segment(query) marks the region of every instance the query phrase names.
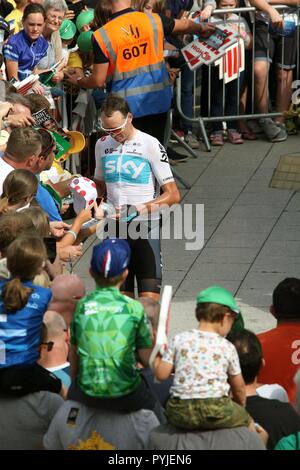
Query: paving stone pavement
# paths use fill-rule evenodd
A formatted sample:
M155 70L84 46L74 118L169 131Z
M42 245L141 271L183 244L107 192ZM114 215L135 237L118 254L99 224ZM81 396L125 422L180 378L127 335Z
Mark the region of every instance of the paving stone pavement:
M204 247L196 250L186 250L186 240L163 240L164 284L171 284L174 290L169 335L197 325L194 315L196 292L213 284L219 284L232 291L239 301L247 327L256 332L267 330L275 326L275 321L269 312L273 288L284 278L288 276L300 277L300 192L268 188L271 178L281 155L289 153L298 153L300 140L299 136L291 136L285 142L273 144L263 140L259 140L238 145L226 144L209 152L200 149L197 160L191 157L184 163L178 164L174 168L187 183L192 187L188 190L178 183L182 196L182 204L204 204ZM75 267L75 272L82 276L89 290L93 288L93 282L89 276L88 271L91 249L96 239L89 240L85 245L85 253ZM176 150L185 153L184 149L177 147Z

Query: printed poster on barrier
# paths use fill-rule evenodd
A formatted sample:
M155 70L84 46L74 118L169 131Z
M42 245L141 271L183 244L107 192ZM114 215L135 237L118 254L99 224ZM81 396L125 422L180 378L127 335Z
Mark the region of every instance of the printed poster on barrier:
M244 71L245 67L245 52L244 41L240 38L238 42L229 47L226 51L225 55L216 61L214 65L219 66L219 79L221 80L223 79L226 84L236 79L240 73Z
M225 53L228 47L237 42L239 37L238 32L227 25L218 25L212 35L204 39L198 39L185 46L181 51L190 69L194 70L203 64L208 65L221 58Z

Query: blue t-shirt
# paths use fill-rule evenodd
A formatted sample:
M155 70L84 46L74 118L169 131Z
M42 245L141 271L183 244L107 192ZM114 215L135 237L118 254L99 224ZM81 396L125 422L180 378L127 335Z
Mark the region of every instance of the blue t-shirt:
M23 29L22 31L14 35L10 36L3 48L3 54L6 59L14 62L18 62L18 78L20 81L29 76L40 61L47 53L48 45L48 41L41 35L36 41L32 42Z
M66 372L66 369L59 369L57 370L52 370L51 372L62 381L62 384L67 388L69 388L71 384L71 378L69 374L69 373ZM68 367L67 369L69 370L70 368Z
M36 363L40 356L39 347L41 340L41 332L43 317L52 296L50 289L34 285L31 281L24 281L23 285L32 289L32 292L24 308L15 312L10 313L6 313L1 296L3 287L10 280L0 281L0 368L4 368L22 364L31 365Z
M35 198L38 203L43 210L47 213L50 222L53 221L62 221L62 219L57 207L53 199L48 191L42 186L40 182L39 181L38 186L37 193Z

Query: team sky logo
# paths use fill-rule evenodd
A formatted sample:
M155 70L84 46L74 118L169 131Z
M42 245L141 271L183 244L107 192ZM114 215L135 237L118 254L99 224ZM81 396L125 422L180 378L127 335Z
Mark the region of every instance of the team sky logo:
M121 182L133 184L148 184L150 180L152 171L150 163L146 159L141 157L124 154L122 155L107 155L102 158L102 167L105 183L114 183Z
M115 149L113 148L106 148L105 150L105 154L109 154L113 153Z
M159 143L159 147L161 156L160 161L165 163L169 163L168 156L166 151L164 147L160 144Z

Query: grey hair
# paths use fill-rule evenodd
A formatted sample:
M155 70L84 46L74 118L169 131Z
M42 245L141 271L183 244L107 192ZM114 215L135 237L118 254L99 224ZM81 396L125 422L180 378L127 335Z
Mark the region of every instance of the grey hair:
M68 10L68 7L65 1L66 0L45 0L44 4L43 5L46 12L46 14L49 9L53 9L57 11L63 11L65 14Z

